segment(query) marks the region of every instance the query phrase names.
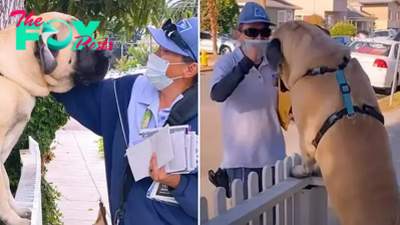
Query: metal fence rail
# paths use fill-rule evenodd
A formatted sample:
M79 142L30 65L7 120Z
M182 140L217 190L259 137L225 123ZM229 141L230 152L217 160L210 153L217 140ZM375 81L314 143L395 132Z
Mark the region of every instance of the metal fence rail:
M20 150L21 159L22 163L21 175L16 194L15 198L17 203L20 207L26 207L32 209L31 221L31 225L42 225L42 213L41 190L41 156L40 152L39 145L33 138L29 137L29 150Z
M276 184L272 186L272 171L270 167L264 167L262 173L263 191L259 193L258 174L253 172L249 174L248 183L248 193L249 199L244 200L243 183L241 180L235 180L232 184L232 196L231 200L232 206L229 210L226 203L225 188L216 188L214 199L215 218L210 218L208 214L208 202L206 198L201 197L201 225L220 225L224 224L235 225L243 225L250 222L250 225L257 225L261 224L268 225L273 225L273 212L272 208L276 206L275 216L277 225L327 225L328 217L328 205L327 194L321 178L296 179L289 177L290 169L295 165L301 165L301 157L297 154L292 157L287 157L282 161L277 161L275 165L275 174ZM263 215L263 222L260 224L260 215Z

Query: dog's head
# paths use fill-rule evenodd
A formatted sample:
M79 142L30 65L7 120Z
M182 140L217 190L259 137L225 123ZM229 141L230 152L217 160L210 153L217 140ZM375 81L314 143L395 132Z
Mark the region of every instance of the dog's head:
M72 21L78 21L78 19L72 16L55 12L50 12L39 15L42 19L42 21L47 22L56 19L60 19L66 22L70 27L66 26L64 23L55 21L51 23L45 33L42 26L40 40L35 42L34 50L34 54L40 64L44 79L49 86L51 92L64 92L68 91L74 86L79 83L87 84L97 82L104 78L109 68L109 53L103 50L90 50L88 46L84 46L81 50L72 50L72 48L78 40L76 37L80 36L73 24ZM60 50L55 50L48 47L43 41L51 37L55 40L60 41L64 41L71 32L72 34L72 41L64 48Z
M273 33L270 44L267 50L267 58L269 63L274 70L279 72L280 78L280 86L282 92L288 91L297 80L304 76L309 69L311 69L322 66L332 67L334 68L342 62L344 55L350 55L348 48L337 43L320 27L308 23L303 21L291 21L282 25Z

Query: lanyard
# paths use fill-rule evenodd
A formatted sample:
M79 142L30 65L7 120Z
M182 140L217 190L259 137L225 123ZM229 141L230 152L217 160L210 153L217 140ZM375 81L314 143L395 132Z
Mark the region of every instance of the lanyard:
M119 225L122 219L125 212L125 208L127 199L129 194L129 192L134 180L132 172L127 162L123 180L123 192L122 201L120 206L116 213L114 225ZM148 128L149 124L152 114L150 110L146 108L141 124L141 129L143 129Z

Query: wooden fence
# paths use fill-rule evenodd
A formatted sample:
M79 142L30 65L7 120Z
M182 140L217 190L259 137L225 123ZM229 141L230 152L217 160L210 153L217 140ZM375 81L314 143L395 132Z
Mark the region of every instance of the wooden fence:
M208 214L208 202L206 198L202 196L200 205L201 215L201 225L244 225L244 224L257 225L261 224L267 225L273 225L273 212L272 208L276 206L275 214L276 218L276 225L327 225L328 217L328 205L327 194L321 178L316 178L296 179L289 176L290 169L294 166L301 164L301 157L297 154L291 157L287 157L282 161L277 161L275 165L275 175L276 183L272 186L272 171L270 167L263 168L262 175L262 182L263 191L259 193L258 176L255 172L249 173L248 182L248 193L249 199L244 200L243 183L241 180L234 180L232 184L232 196L231 201L232 207L228 210L225 194L225 189L220 187L215 190L214 197L214 202L215 218L210 218ZM263 215L263 219L262 223L260 221L260 215Z

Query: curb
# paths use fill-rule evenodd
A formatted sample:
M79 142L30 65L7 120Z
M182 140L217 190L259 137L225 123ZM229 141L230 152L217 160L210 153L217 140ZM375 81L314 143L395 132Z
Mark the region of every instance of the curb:
M213 71L213 67L202 67L201 69L200 67L200 72L208 72Z

